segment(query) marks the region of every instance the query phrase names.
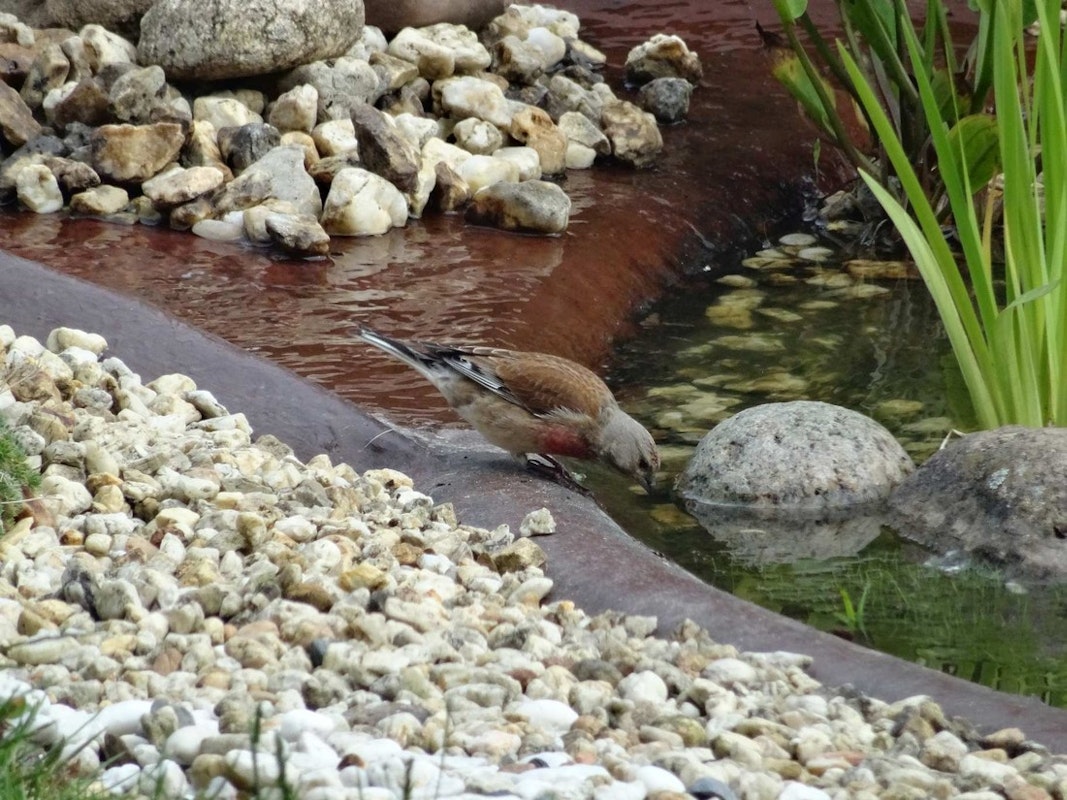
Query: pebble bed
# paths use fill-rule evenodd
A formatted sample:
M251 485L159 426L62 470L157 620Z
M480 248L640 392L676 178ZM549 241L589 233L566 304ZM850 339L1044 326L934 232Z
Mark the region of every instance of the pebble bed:
M805 672L809 657L787 653L745 653L714 641L695 622L657 636L655 618L608 613L592 617L552 592L542 550L532 536L553 531L550 511L532 510L519 532L470 528L392 469L358 471L320 455L302 464L287 445L268 435L254 440L245 415L230 412L186 376L170 373L144 384L97 335L59 327L43 343L0 325L0 413L44 477L38 497L0 539L0 701L22 698L40 743L64 748L74 769L121 797L298 797L310 800L497 797L536 800L675 798L965 798L972 800L1067 798L1067 757L1052 754L1014 727L981 736L965 723L947 719L933 698L916 697L890 704L821 686Z

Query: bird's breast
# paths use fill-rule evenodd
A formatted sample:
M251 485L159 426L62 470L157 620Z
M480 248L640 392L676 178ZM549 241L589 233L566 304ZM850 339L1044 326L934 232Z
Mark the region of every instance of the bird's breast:
M539 440L538 452L545 454L567 456L579 458L591 458L594 454L589 441L584 436L569 428L558 426L549 426L542 431Z

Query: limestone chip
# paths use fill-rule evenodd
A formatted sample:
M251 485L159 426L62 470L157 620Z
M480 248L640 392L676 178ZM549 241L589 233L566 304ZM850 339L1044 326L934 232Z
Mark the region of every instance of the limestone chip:
M0 81L0 134L7 143L18 148L38 135L41 129L40 125L33 117L32 112L20 95L5 82Z
M127 206L129 199L128 193L124 189L108 185L104 185L88 189L72 196L70 200L70 208L73 213L82 214L90 216L106 216L117 213Z
M654 117L628 101L615 101L604 106L602 116L603 129L612 146L612 152L615 157L636 167L645 167L651 165L663 147L662 137Z
M165 122L138 126L125 124L101 126L94 131L90 139L92 166L106 180L122 183L147 180L177 158L185 139L182 127L175 123Z
M321 220L323 227L330 235L361 236L382 234L393 227L404 226L408 216L408 207L405 198L397 188L380 176L361 168L347 168L338 173L332 184L323 209Z
M431 81L449 77L455 73L469 73L483 70L489 67L491 60L489 52L479 41L477 35L465 26L446 23L441 23L421 28L403 28L389 44L387 53L416 65L421 75Z
M698 54L690 51L684 40L675 35L657 34L650 39L632 49L627 56L626 65L627 80L640 85L657 78L666 77L682 78L695 85L700 82L702 75L702 68Z
M558 185L540 180L532 180L521 183L499 182L476 192L466 213L467 221L477 224L484 224L508 230L548 234L559 234L566 230L568 222L571 203L568 197Z
M33 164L21 170L16 179L16 189L19 202L29 209L37 213L51 213L61 210L63 206L63 198L59 188L58 182L50 170L42 164Z

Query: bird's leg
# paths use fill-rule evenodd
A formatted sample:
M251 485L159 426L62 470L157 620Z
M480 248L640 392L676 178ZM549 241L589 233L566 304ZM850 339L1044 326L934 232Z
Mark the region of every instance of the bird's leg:
M572 491L588 496L591 492L579 482L566 468L561 462L551 456L542 454L532 454L527 456L526 465L528 470L541 477L547 478Z

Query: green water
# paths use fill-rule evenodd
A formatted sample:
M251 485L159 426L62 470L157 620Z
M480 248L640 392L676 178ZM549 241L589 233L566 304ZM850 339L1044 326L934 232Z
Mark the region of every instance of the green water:
M916 280L852 278L840 262L801 263L773 270L735 269L746 285L736 288L711 280L695 281L652 308L644 321L645 332L621 348L611 380L624 406L652 430L664 453L665 485L671 485L702 436L719 421L747 407L771 401L821 400L861 411L885 425L921 464L953 429L970 427L969 405L936 312L922 284ZM778 612L891 654L1005 691L1034 695L1053 705L1067 707L1067 586L1027 585L977 565L936 558L886 529L854 556L756 565L733 554L683 511L680 501L666 493L653 499L624 490L610 476L594 471L588 476L608 510L626 530L707 582Z

